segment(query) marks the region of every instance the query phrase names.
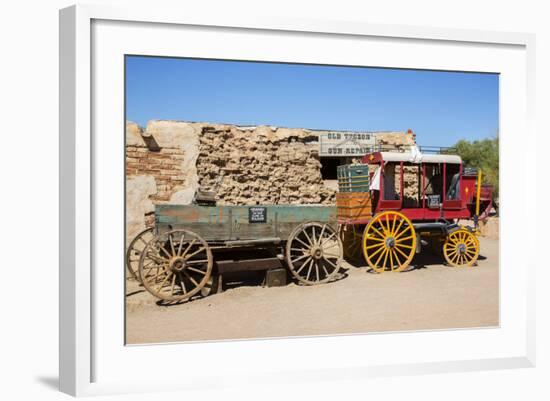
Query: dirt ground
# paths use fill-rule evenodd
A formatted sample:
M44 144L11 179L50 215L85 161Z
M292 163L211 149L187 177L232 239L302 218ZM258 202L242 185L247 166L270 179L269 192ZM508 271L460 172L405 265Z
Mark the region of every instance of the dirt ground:
M344 263L345 273L339 281L317 286L300 286L292 283L282 287L263 287L253 280L235 285L229 285L223 292L178 305L160 306L155 299L134 281L127 281L127 340L128 344L236 339L358 333L387 331L499 326L499 256L497 239L480 238L481 251L478 266L471 268L457 268L445 266L442 259L425 251L413 260L412 268L404 272L377 274L367 272L367 268Z

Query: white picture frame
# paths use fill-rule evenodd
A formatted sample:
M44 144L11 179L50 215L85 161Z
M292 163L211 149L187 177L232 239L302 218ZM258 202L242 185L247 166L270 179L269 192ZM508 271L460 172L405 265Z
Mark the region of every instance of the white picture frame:
M78 5L60 11L60 390L73 395L85 395L183 389L207 389L214 377L218 386L244 384L251 379L261 383L276 378L287 382L325 380L351 377L358 380L368 377L535 366L534 313L534 256L519 260L506 245L518 240L513 232L501 230L501 326L496 329L482 329L309 338L125 347L121 336L107 334L123 332L123 292L117 293L121 274L113 273L112 280L101 272L106 263L123 263L115 251L99 251L103 239L96 236L105 226L101 219L118 219L100 198L105 188L120 190L111 200L121 212L124 187L117 174L109 182L101 175L120 167L121 152L110 147L120 139L93 135L105 123L107 131L115 128L114 121L120 120L119 133L123 135L123 114L119 115L121 104L113 109L107 119L96 120L102 113L104 90L98 82L112 82L113 101L120 101L120 54L141 48L152 54L181 56L173 53L177 42L169 39L175 34L204 36L204 47L214 46L207 37L219 39L221 34L232 41L244 40L237 49L216 50L221 58L295 61L293 56L263 54L251 44L249 49L244 43L250 35L262 35L267 44L290 38L296 41L324 41L329 49L331 40L364 42L374 50L384 40L384 47L407 45L398 49L414 49L427 56L420 61L391 50L380 52L380 62L370 66L438 69L498 72L506 79L501 84L501 172L502 224L536 214L536 207L531 206L524 187L534 188L534 176L522 177L510 167L514 151L510 130L521 130L534 142L533 116L534 104L534 35L527 34L371 24L355 21L324 21L254 16L230 17L214 14L187 14L183 9L131 8ZM240 359L237 367L221 364L216 371L196 370L185 380L152 377L146 381L117 374L124 365L130 369L138 361L178 350L184 346L188 352L200 351ZM411 349L396 347L399 358L383 353L383 344L380 355L370 352L367 358L358 351L353 355L341 352L343 346L367 350L374 337L382 344L393 337L411 345ZM455 354L442 355L440 359L423 355L422 344L432 344L435 352L452 341L456 345ZM282 348L299 346L305 355L312 355L308 361L289 361L278 357ZM486 345L466 354L459 345L475 339ZM327 351L325 359L314 359L314 343L322 343ZM138 44L120 45L145 29L149 31ZM459 64L453 61L452 53L474 51ZM438 49L440 61L430 64L430 45ZM102 60L113 55L112 71L103 70ZM110 233L118 244L122 226ZM188 56L200 56L201 50L188 49ZM338 56L336 50L318 63L330 62L329 57ZM487 50L494 49L496 57L488 61ZM349 64L365 65L358 57ZM525 156L515 156L515 162L522 163ZM113 315L104 313L110 303ZM527 249L535 245L520 241ZM528 162L536 163L534 152ZM513 192L521 194L514 198L507 196ZM533 229L534 219L526 219Z

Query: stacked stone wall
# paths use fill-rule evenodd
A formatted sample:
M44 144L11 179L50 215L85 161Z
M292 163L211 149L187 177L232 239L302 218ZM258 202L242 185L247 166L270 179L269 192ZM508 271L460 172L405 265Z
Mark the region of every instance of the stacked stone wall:
M325 186L321 174L321 166L318 153L318 136L299 130L289 130L281 132L278 128L260 127L248 131L232 126L211 127L207 125L200 136L200 152L197 161L197 171L202 189L216 192L217 199L220 204L247 205L260 204L333 204L335 200L335 191Z

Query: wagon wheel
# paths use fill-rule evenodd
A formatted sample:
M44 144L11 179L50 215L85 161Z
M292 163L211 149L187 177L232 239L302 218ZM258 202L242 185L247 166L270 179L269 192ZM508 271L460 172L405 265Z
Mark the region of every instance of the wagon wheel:
M148 243L141 255L139 266L139 274L145 288L156 297L168 301L181 301L191 298L205 287L211 280L213 261L212 253L206 241L198 235L186 229L180 229L158 235Z
M363 236L363 252L365 259L370 267L375 271L379 273L386 271L401 271L408 267L414 256L416 248L416 235L414 227L408 218L400 212L390 211L386 211L374 216L365 228Z
M362 232L358 226L351 224L344 224L339 227L339 236L342 242L343 246L344 257L351 261L359 261L362 255L361 246Z
M132 278L140 281L138 270L139 266L139 262L142 252L147 244L154 236L153 232L153 228L147 228L139 233L130 243L126 253L126 267Z
M446 260L449 265L457 267L472 267L476 262L479 255L479 242L475 235L466 229L462 228L449 234L443 246L443 253Z
M290 270L292 274L299 282L309 285L328 282L334 278L338 272L342 261L343 255L342 244L337 231L327 224L316 222L304 223L295 228L288 238L286 246L286 259Z

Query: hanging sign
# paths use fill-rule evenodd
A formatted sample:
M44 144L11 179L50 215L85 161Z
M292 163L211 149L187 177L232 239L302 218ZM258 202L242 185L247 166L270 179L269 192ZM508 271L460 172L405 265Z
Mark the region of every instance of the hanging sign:
M371 148L375 145L375 134L367 132L363 133L359 132L330 132L320 134L319 140L320 146L320 150L319 155L322 157L328 157L332 156L337 157L346 157L361 156L369 153Z

